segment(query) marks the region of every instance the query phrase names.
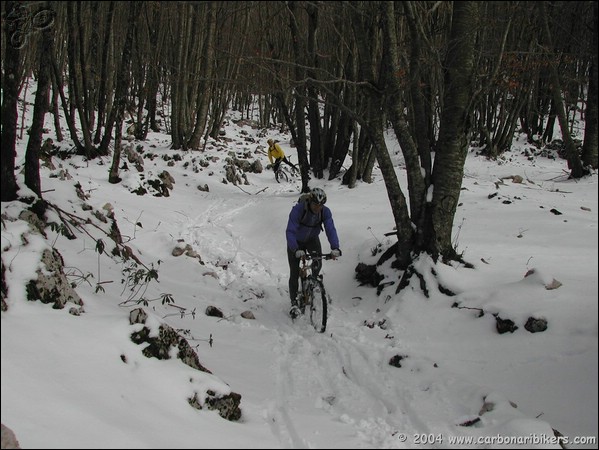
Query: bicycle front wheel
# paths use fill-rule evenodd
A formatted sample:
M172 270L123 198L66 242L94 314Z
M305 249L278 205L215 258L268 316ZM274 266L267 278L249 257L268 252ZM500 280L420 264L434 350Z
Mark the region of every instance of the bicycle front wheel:
M309 295L309 299L307 307L309 307L309 311L308 311L311 323L317 332L324 333L326 329L327 321L327 302L326 293L322 281L315 279L313 283L311 291Z
M289 177L285 170L281 169L277 172L277 181L280 182L285 182L285 183L289 182Z

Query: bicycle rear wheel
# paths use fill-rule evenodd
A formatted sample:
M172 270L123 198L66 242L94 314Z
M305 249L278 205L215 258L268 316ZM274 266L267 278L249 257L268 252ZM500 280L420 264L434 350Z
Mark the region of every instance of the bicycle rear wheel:
M326 329L327 321L327 302L326 293L322 281L315 279L313 282L311 291L308 296L308 303L306 306L306 311L309 315L310 321L317 332L324 333Z

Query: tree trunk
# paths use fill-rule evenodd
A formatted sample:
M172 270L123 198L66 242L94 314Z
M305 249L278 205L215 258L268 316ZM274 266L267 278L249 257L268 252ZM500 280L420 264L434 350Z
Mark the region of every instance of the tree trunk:
M360 145L359 147L360 140L359 135L360 137L359 124L354 121L354 126L353 133L354 137L352 151L352 164L350 168L344 177L343 182L347 184L348 188L352 189L356 187L356 183L358 171L360 152Z
M298 157L302 181L302 187L301 192L309 192L308 179L309 181L307 150L306 140L305 113L305 89L302 85L298 85L295 89L295 121L297 136L295 143L298 153ZM303 80L303 54L300 47L300 35L296 15L296 1L289 1L287 5L289 12L289 16L290 26L293 44L293 50L295 61L295 77L297 81Z
M12 44L11 38L12 32L8 20L18 20L22 18L14 16L24 12L19 9L19 2L7 1L4 4L7 23L3 24L6 46L3 58L4 67L2 85L2 112L1 116L2 126L0 155L1 153L0 176L0 183L1 187L0 198L2 202L16 200L18 188L15 175L15 148L17 133L18 112L17 112L19 89L21 74L19 69L20 53L19 47Z
M371 139L376 153L376 157L385 183L388 197L395 222L396 235L398 240L395 250L396 260L393 266L400 269L406 269L411 262L411 253L414 242L414 232L410 219L406 200L399 184L393 163L386 145L383 131L386 123L386 119L383 113L383 95L387 89L386 84L389 80L385 67L388 63L388 54L377 55L378 42L373 41L368 31L378 21L378 17L372 17L356 8L352 18L360 64L359 65L358 79L367 81L368 85L362 90L367 108L365 130ZM392 8L391 2L386 2L383 6L382 15L389 20L389 9ZM394 35L386 29L389 24L383 17L385 40ZM382 73L376 78L377 69L381 64L379 58L383 61ZM396 45L396 41L390 41L388 46ZM383 39L380 35L376 39Z
M444 67L446 67L444 105L442 110L437 153L432 174L433 192L430 217L423 237L426 251L435 259L440 255L445 260L457 259L457 255L451 241L453 222L458 204L468 146L468 121L467 110L472 92L472 73L474 61L474 48L478 2L465 1L453 3L454 7L449 45Z
M589 173L583 167L578 151L572 139L568 126L568 122L562 96L560 80L556 65L550 61L549 65L551 80L552 97L565 146L566 155L568 163L568 168L571 170L570 177L575 178L580 178ZM549 20L547 10L544 2L540 2L545 36L549 48L553 51L553 48L549 26Z
M187 147L191 150L200 148L200 140L204 132L206 124L209 106L211 101L211 88L214 66L214 54L215 52L214 45L216 29L216 8L213 2L207 2L208 11L207 16L206 35L204 39L200 74L199 75L200 79L196 103L197 107L194 129L188 143Z
M391 158L384 139L383 128L384 123L379 113L377 129L373 134L373 139L378 163L384 178L387 194L395 221L395 228L398 241L395 251L396 259L393 267L404 270L412 263L411 254L414 247L414 231L410 219L406 199L399 184Z
M404 113L404 105L400 101L400 93L402 89L396 75L399 71L398 63L399 59L398 51L399 45L394 23L395 14L393 2L385 2L383 28L385 35L386 42L384 58L385 78L387 85L387 89L389 93L386 108L396 136L400 144L406 165L408 180L408 189L410 200L411 220L416 225L417 230L421 230L423 226L426 191L430 183L430 169L425 168L431 161L429 144L427 137L421 136L421 145L428 147L419 151L416 143L411 135ZM417 60L410 65L418 65ZM419 39L417 34L412 38ZM415 92L413 96L419 96Z
M345 110L342 110L339 125L337 130L336 143L331 156L331 160L329 172L329 180L334 179L340 171L349 150L353 128L353 120ZM352 96L348 93L344 97L351 101L348 97ZM350 88L346 88L346 92L348 92Z
M321 139L321 134L320 115L318 101L318 91L315 86L314 82L309 82L307 87L308 97L308 119L310 126L310 161L315 178L319 179L323 178L323 151ZM310 68L307 72L309 78L315 80L317 76L314 69L318 68L318 59L316 51L316 34L318 25L319 9L318 3L307 2L306 6L308 14L308 36L307 55Z
M116 122L114 144L114 148L112 160L108 179L109 183L114 184L118 184L121 180L119 173L119 169L122 151L122 125L123 121L121 116L117 116Z
M52 98L50 108L53 118L54 126L55 130L56 138L58 142L62 142L64 139L61 127L60 119L59 100L59 94L58 89L53 77L50 72L50 76L52 83ZM52 70L51 65L50 66L50 70ZM52 64L52 62L49 63Z
M556 106L554 102L550 102L549 114L548 116L547 123L543 132L542 138L542 142L544 143L553 142L553 136L555 128L555 124L557 113Z
M333 107L333 102L328 101L329 98L336 98L340 96L341 88L334 86L332 92L325 96L324 105L324 109L322 133L323 171L328 165L328 160L332 153L335 143L339 121L340 113L340 108Z
M122 53L122 57L117 75L115 99L103 140L103 144L112 131L112 124L116 124L113 161L109 175L109 183L117 183L121 180L118 175L118 171L121 148L122 125L127 101L127 93L130 82L130 68L132 45L133 38L137 26L138 10L139 2L135 1L129 3L128 28Z
M171 71L170 77L172 97L171 102L172 106L171 111L171 127L172 149L181 149L186 150L187 140L189 136L188 123L188 115L189 102L187 89L189 79L187 63L187 56L192 34L192 6L185 3L181 3L176 6L180 9L178 25L178 36L173 41L174 51L174 65Z
M410 72L409 76L410 90L410 95L414 119L414 123L412 128L415 132L415 135L418 153L420 157L420 165L424 173L424 183L428 186L430 182L432 164L429 137L428 122L425 113L424 101L421 86L420 66L421 64L421 43L422 39L418 30L421 26L419 17L415 14L412 2L406 1L402 3L406 15L411 37L410 44ZM394 15L392 17L386 19L394 19ZM394 77L396 81L398 77Z
M98 109L96 131L94 139L94 144L99 144L101 141L101 132L105 123L105 119L107 104L108 76L108 60L112 30L113 19L115 6L115 2L111 1L109 4L108 11L104 28L104 39L102 47L101 68L101 73L99 82L98 101Z
M69 73L71 84L71 89L70 94L79 116L83 137L84 153L87 158L91 159L97 156L93 148L90 129L84 103L83 83L85 79L83 75L84 67L82 67L81 60L77 56L77 48L81 48L84 44L82 37L79 33L79 28L77 25L77 13L73 8L77 8L77 11L81 8L81 3L67 2L68 20L68 27L69 33L67 51L69 63Z
M74 112L71 104L66 98L64 91L64 81L57 60L57 55L53 55L51 66L54 89L58 91L66 121L70 136L77 150L77 152L83 154L85 150L78 137L74 117Z
M80 93L81 97L82 113L85 119L81 119L84 136L88 133L91 147L91 134L93 126L93 121L94 105L92 103L91 91L92 91L90 78L90 74L92 62L88 61L86 53L86 45L87 41L83 21L82 14L83 2L78 2L77 13L77 23L79 42L78 51L79 49L79 62L81 81L81 89ZM92 6L97 8L97 2L91 2ZM90 39L90 43L93 47L96 43ZM84 123L87 128L87 131L84 127ZM93 26L89 28L95 28Z
M53 49L54 27L51 26L46 28L42 31L39 46L39 65L37 89L34 104L32 123L30 128L29 137L25 158L25 183L37 196L41 198L41 183L39 170L40 152L43 136L45 115L48 110L49 100L48 100L50 84L50 74ZM45 2L44 6L49 14L53 14L51 8L51 2Z
M592 2L593 11L592 52L589 70L588 86L589 84L586 105L585 128L582 157L583 164L594 169L598 169L598 57L597 53L598 45L598 2Z
M147 94L146 102L147 106L147 116L143 132L143 139L145 139L149 130L148 128L155 132L160 131L156 120L157 106L157 96L160 84L159 69L159 63L160 53L158 50L158 32L161 7L160 2L151 5L152 11L152 20L149 29L149 42L151 57L152 59L149 64L148 71L148 79L146 92Z

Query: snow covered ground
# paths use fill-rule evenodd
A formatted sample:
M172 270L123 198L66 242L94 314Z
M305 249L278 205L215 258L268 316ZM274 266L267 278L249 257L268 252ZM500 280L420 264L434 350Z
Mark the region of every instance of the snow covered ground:
M108 184L109 157L88 161L75 156L65 160L53 159L56 169L42 168L44 199L84 217L74 186L78 183L95 211L112 204L124 240L145 264L158 268L158 283L152 281L143 296L153 300L170 293L174 304L151 301L145 309L155 323L166 323L184 334L212 375L195 371L177 360L147 359L130 339L129 311L138 305L128 299L130 292L121 282L123 266L95 252L95 242L82 232L72 241L50 230L46 239L29 235L29 243L22 242L25 222L4 220L19 213L23 204L2 202L2 256L9 288L8 311L2 313L2 423L14 430L23 448L561 448L554 440L554 429L569 439L568 448L597 448L598 265L597 174L581 180L568 180L565 160L540 156L528 158L529 146L521 140L498 162L469 154L454 231L457 248L475 268L437 266L439 280L458 294L451 298L433 290L426 299L416 282L398 295L392 285L377 295L375 288L358 285L354 269L360 261L370 264L392 243L393 220L381 174L375 169L374 182L349 189L338 180L312 179L309 186L326 190L343 249L342 259L324 262L323 273L331 300L328 330L320 335L302 321L293 323L288 316L287 267L284 233L289 212L299 195L300 181L276 184L272 171L246 174L248 184L223 183L225 160L231 153L268 164L264 151L267 137L276 138L295 162L298 158L286 135L228 121L224 140L209 143L203 152L172 151L168 135L155 133L139 145L145 160L143 173L129 163L119 184ZM50 246L59 250L84 302L85 314L75 316L26 299L24 283L34 276L40 251ZM213 411L192 409L187 402L194 388L241 394L242 420L228 422ZM169 196L137 195L133 191L166 169L176 181ZM497 334L494 314L514 321L518 328L514 333ZM532 334L523 327L530 316L548 320L548 330ZM174 248L189 244L202 258L171 255ZM403 189L407 189L401 155L396 149L393 156ZM225 318L205 316L207 306L219 307ZM26 141L19 141L17 164L23 166ZM397 281L397 274L383 264L387 281ZM256 319L242 318L243 311L251 311ZM425 272L430 262L423 258L419 265ZM388 363L399 355L401 368ZM511 176L523 176L523 183L514 183ZM57 177L63 169L72 179ZM562 286L547 290L555 280ZM99 281L105 292L95 292Z

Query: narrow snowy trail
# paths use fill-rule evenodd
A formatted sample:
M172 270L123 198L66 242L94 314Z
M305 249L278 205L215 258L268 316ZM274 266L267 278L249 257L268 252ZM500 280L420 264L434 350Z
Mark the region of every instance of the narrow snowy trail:
M493 429L458 427L477 415L484 398L494 392L454 373L444 364L437 365L429 356L431 344L424 333L414 336L409 313L416 314L415 323L419 323L426 308L435 308L435 302L424 304L418 299L395 298L392 303L376 296L372 288L358 287L353 275L354 265L369 244L362 239L365 231L352 229L353 208L338 201L332 206L344 253L339 261L325 263L323 270L327 291L331 296L328 327L324 334L317 333L304 319L292 322L288 315L288 268L285 249L285 227L289 212L299 195L299 182L277 185L267 172L249 185L231 194L231 186L215 186L212 192L198 194L192 211L174 212L175 219L162 233L192 246L201 256L204 264L195 269L190 282L193 294L176 302L183 308L200 311L208 305L218 305L226 316L218 321L196 323L174 317L167 318L174 327L189 329L192 336L213 336L219 352L201 351L200 358L219 375L241 370L249 375L231 388L242 394L246 420L252 423L260 422L269 435L265 440L267 448L273 441L283 448L330 448L332 440L341 448L410 448L423 443L417 441L424 436L475 436L493 433ZM463 313L448 309L438 320L472 325ZM384 230L389 220L366 208L361 214L370 214L375 229ZM237 367L235 362L243 352L245 362L252 353L261 365ZM446 441L427 442L427 448L446 448ZM336 187L320 181L335 202ZM400 367L390 364L391 358L403 357ZM244 311L253 312L254 320L240 318ZM234 345L221 345L223 332ZM379 325L377 320L402 317ZM175 268L171 279L182 279ZM328 246L323 232L321 239L324 249ZM369 319L375 326L365 326Z
M289 210L299 194L289 185L276 185L268 195L258 196L241 195L225 201L216 196L206 195L200 211L193 217L188 213L175 224L183 241L192 245L207 260L219 263L226 261L228 268L220 273L219 283L229 291L254 289L264 292L264 298L256 298L244 305L254 309L257 319L250 326L260 328L272 350L272 366L264 368L262 375L250 381L263 385L258 389L267 393L265 419L275 437L283 447L304 448L323 447L331 438L325 435L321 443L313 431L322 429L322 421L330 422L329 430L340 434L340 448L345 447L359 436L365 447L393 447L401 443L392 435L399 429L412 428L403 412L401 396L406 393L396 389L391 366L380 361L388 343L384 343L375 348L367 341L351 316L332 305L329 331L323 334L317 333L306 320L291 321L288 315L287 274L288 270L285 251L284 230L279 225L285 223ZM237 233L235 224L241 221L245 230L253 214L271 214L275 230L258 230L250 237Z
M414 375L401 378L398 368L389 365L389 358L399 352L393 339L385 339L379 332L360 325L361 319L347 299L332 299L328 329L324 334L317 333L304 318L293 322L288 317L287 278L288 269L285 254L284 230L279 225L286 223L288 212L298 195L286 186L276 185L267 196L239 196L224 201L215 196L207 196L202 212L179 223L181 237L214 261L220 258L227 260L228 268L220 274L220 283L229 292L253 289L264 294L244 304L255 312L257 318L247 326L261 333L273 360L247 384L265 393L263 417L273 436L283 447L300 448L318 448L330 444L330 435L319 437L318 432L326 421L328 433L339 433L339 449L355 444L357 438L365 448L404 448L406 443L396 437L401 433L408 434L436 432L435 425L411 405L413 400L424 391L434 407L446 410L444 386L414 385ZM237 233L236 225L240 220L246 230L253 214L270 214L273 219L273 230L258 230L250 237ZM333 272L335 267L325 267L324 273Z

